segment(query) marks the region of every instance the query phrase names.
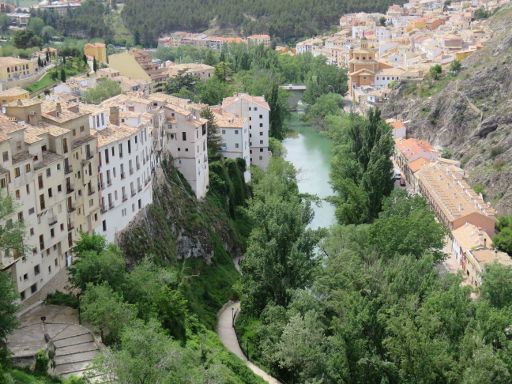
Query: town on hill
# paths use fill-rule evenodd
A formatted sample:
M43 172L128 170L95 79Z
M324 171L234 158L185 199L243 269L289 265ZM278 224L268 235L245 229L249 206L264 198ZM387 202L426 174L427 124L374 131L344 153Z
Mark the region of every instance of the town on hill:
M507 0L480 1L411 0L397 4L326 1L240 2L213 1L207 9L202 1L26 0L0 3L0 227L0 383L447 383L510 383L512 379L512 193L510 189L511 129L508 109L512 8Z

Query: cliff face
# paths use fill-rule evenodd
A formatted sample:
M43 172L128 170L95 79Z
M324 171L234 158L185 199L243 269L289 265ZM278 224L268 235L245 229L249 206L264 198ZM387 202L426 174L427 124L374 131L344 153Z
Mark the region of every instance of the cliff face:
M231 227L225 213L206 200L198 202L186 181L182 178L176 170L164 163L157 171L156 179L158 184L154 187L154 202L138 215L128 228L120 234L118 241L129 263L134 264L149 254L160 262L166 264L175 264L176 261L191 258L201 259L209 263L214 254L215 247L220 246L230 255L234 257L241 255L242 251L238 237Z
M389 101L383 108L383 117L396 117L410 121L407 135L428 140L434 145L442 147L452 154L452 158L460 160L473 187L495 206L500 214L512 214L512 8L508 7L495 14L488 22L494 33L483 49L475 53L462 62L463 69L457 76L444 78L425 87L426 80L421 84L410 84L402 83L392 94Z

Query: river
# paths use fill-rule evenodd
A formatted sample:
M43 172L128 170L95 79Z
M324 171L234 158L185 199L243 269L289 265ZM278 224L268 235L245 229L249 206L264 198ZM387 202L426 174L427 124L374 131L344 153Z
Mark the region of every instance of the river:
M288 122L293 133L282 142L286 152L285 158L294 165L297 171L297 180L300 193L307 193L317 195L320 199L333 195L329 177L330 171L332 152L332 148L329 139L301 120L299 113L293 112ZM315 216L310 224L310 228L315 229L321 227L329 227L336 223L334 206L326 201L322 201L319 205L313 205Z

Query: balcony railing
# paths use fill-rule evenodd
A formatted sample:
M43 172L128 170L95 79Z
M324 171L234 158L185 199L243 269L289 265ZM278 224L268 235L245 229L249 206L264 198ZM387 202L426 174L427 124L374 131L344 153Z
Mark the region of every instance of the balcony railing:
M132 190L131 193L131 197L134 197L136 195L136 191L134 190Z
M66 186L66 190L67 194L74 192L74 188L71 184L67 184Z
M95 192L96 191L92 188L91 187L88 191L88 195L90 196L94 194Z
M128 198L126 194L123 194L122 199L123 202L127 201Z
M67 209L68 211L68 213L74 212L76 209L73 205L68 205Z
M86 155L86 160L89 160L93 158L95 156L91 153L93 152L87 152Z
M73 172L73 169L71 165L68 165L64 167L64 172L65 174L69 174L69 173Z
M52 226L53 225L57 223L57 221L58 221L56 216L52 216L48 218L48 225Z

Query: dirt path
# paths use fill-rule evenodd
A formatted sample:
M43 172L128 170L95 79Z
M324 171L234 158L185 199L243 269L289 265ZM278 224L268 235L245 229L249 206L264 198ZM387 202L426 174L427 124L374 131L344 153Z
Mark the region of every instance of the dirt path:
M233 326L233 315L235 316L240 310L240 302L235 302L233 303L229 303L223 307L218 316L217 332L222 342L227 349L245 362L245 363L253 372L255 374L270 384L281 384L280 382L249 361L241 349Z

